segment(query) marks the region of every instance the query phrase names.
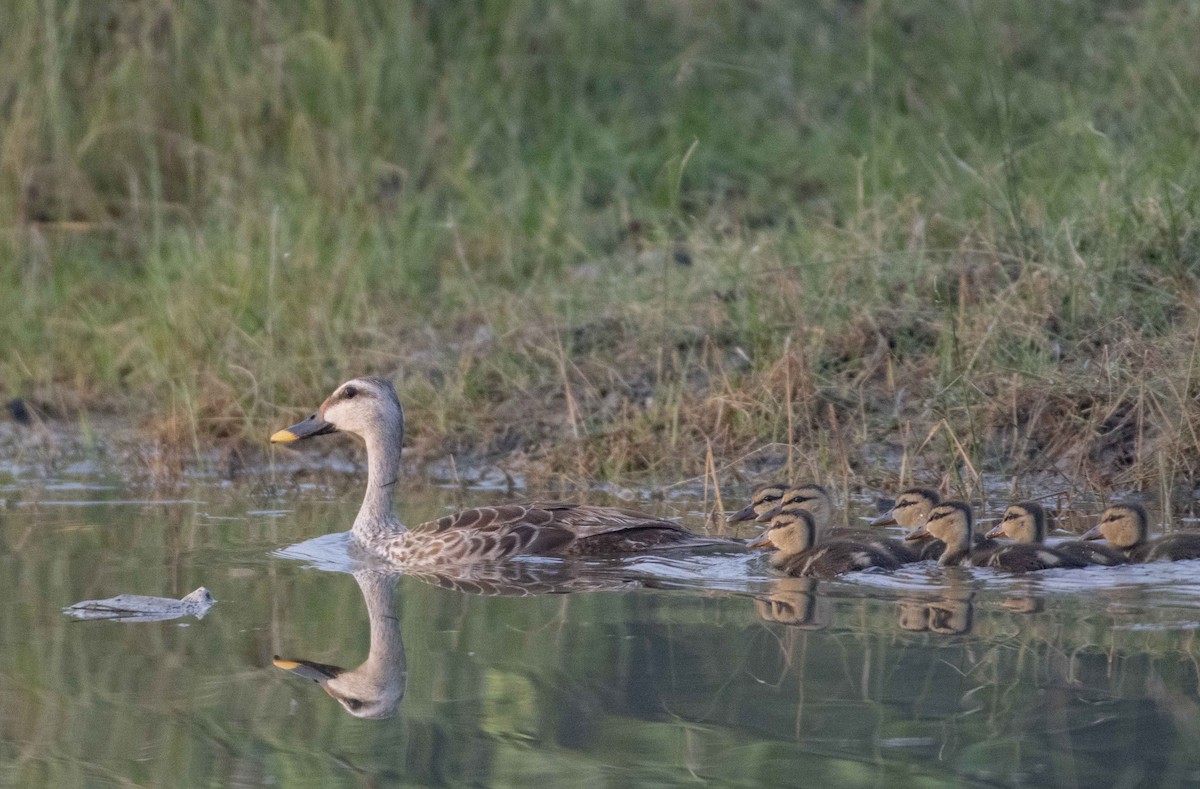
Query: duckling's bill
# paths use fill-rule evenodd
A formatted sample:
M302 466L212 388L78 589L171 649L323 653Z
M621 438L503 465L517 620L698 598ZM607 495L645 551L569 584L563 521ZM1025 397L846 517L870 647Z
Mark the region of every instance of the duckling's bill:
M1080 539L1085 541L1105 539L1099 525L1093 527L1081 535Z
M727 516L727 522L731 523L749 520L755 518L755 513L753 505L749 505L740 510Z
M321 418L319 414L314 414L306 419L288 428L278 431L271 435L270 439L271 443L287 443L330 433L337 432L337 427Z
M745 544L749 548L774 548L776 547L766 533Z
M984 537L990 539L1008 537L1003 523L1001 523L987 531Z

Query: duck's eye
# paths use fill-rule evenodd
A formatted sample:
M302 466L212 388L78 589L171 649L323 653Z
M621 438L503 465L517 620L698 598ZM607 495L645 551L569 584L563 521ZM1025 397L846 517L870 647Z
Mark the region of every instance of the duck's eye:
M358 711L364 706L364 702L358 699L348 697L343 700L350 711Z
M915 505L917 502L909 500L901 500L896 502L893 508L895 510L897 510L909 507Z
M348 386L343 389L342 396L343 399L351 399L357 396L358 390L352 386Z
M1020 513L1012 512L1005 515L1006 516L1002 519L1006 522L1012 520L1018 519L1020 517Z

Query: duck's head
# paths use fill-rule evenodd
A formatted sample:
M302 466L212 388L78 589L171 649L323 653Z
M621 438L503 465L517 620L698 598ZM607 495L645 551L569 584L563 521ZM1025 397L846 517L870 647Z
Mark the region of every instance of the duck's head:
M359 377L343 383L322 403L317 413L292 426L274 433L270 440L274 443L286 443L335 432L345 432L364 437L373 434L398 435L402 439L404 422L402 409L393 385L390 380L374 377Z
M969 545L971 540L973 523L973 516L969 505L960 501L946 501L932 508L924 522L911 531L905 538L911 540L930 536L943 541L948 548Z
M1080 537L1085 540L1105 539L1112 547L1123 549L1131 548L1148 540L1148 517L1145 509L1138 503L1111 505L1101 514L1099 523Z
M757 520L761 522L771 521L775 516L783 512L791 512L806 511L811 513L819 529L831 523L833 512L832 497L826 488L817 484L807 483L787 488L776 507L759 514Z
M1007 506L1000 523L987 532L986 538L1006 537L1020 543L1042 543L1045 539L1047 531L1047 522L1045 510L1041 505L1033 502L1025 502Z
M782 483L774 482L757 485L752 491L750 504L744 508L728 516L727 521L732 522L751 520L777 507L788 487Z
M404 684L387 675L381 679L361 670L348 670L335 666L297 659L286 659L276 656L273 660L274 665L300 677L314 681L331 697L338 701L352 716L367 719L379 719L391 717L395 714L404 695Z
M910 531L921 525L934 507L940 503L940 495L934 490L926 488L910 488L898 494L892 509L885 515L871 522L873 526L899 525L905 529Z
M774 548L784 557L800 554L816 544L816 525L814 515L806 510L797 510L777 513L772 519L768 527L759 538L749 543L749 547Z

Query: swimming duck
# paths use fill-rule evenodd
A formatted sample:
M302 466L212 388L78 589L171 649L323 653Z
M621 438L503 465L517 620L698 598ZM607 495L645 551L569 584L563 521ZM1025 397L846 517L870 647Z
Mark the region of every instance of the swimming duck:
M899 525L907 531L906 539L914 541L920 560L939 559L945 548L945 544L927 534L916 537L912 536L913 532L924 523L932 509L940 503L940 495L936 490L919 487L903 490L897 495L894 505L888 513L872 521L871 526L880 526Z
M977 542L974 538L972 512L969 505L960 501L946 501L933 508L925 522L910 533L909 538L919 538L928 533L944 542L946 547L937 562L942 566L968 566L991 567L1012 572L1026 572L1057 568L1086 566L1083 562L1044 546L1019 543L1005 544L985 539Z
M783 483L773 482L756 485L752 490L750 503L742 509L729 515L726 521L732 523L756 519L761 515L776 508L789 486Z
M791 488L785 493L778 507L759 516L759 520L769 520L779 513L805 511L811 514L816 525L818 545L834 540L845 540L864 544L887 553L901 564L915 562L921 559L919 552L911 549L898 540L879 535L865 529L846 527L830 527L833 508L832 499L827 490L820 485L806 484Z
M698 536L677 524L627 509L565 503L543 502L498 505L460 511L408 530L392 512L393 493L398 477L404 430L403 410L390 380L363 376L341 384L310 418L271 435L272 443L290 442L341 431L360 437L366 444L368 473L365 496L351 531L353 538L370 552L393 564L414 566L494 561L520 555L577 556L608 555L655 550L709 546L742 547L738 541Z
M1000 523L986 534L987 538L1006 537L1022 544L1043 544L1047 533L1047 518L1045 510L1040 504L1033 502L1024 502L1007 506ZM1111 566L1127 563L1129 558L1117 550L1081 540L1068 540L1054 543L1051 547L1058 552L1075 558L1087 564Z
M1160 561L1173 561L1200 558L1200 532L1179 532L1167 535L1154 540L1149 539L1148 517L1145 509L1140 504L1130 503L1110 506L1101 515L1099 524L1081 536L1083 540L1105 539L1110 546L1121 551L1133 562L1142 563Z
M832 578L846 573L875 567L888 570L899 569L900 563L887 553L869 545L845 540L835 540L818 545L815 517L805 509L778 513L772 519L770 525L760 538L750 543L749 547L775 548L770 561L775 568L788 575L805 577Z

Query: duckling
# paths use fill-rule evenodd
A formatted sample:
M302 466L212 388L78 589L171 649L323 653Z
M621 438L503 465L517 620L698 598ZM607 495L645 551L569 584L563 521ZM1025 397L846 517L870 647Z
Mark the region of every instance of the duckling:
M1006 537L1022 544L1043 544L1047 533L1047 518L1045 510L1040 504L1033 502L1023 502L1007 507L1000 523L987 533L986 538ZM1056 551L1088 564L1111 566L1127 563L1129 559L1117 550L1078 540L1068 540L1055 543L1051 547Z
M1123 552L1131 562L1144 563L1159 561L1173 561L1200 558L1200 532L1179 532L1167 535L1154 540L1149 539L1148 517L1145 509L1140 504L1130 503L1110 506L1101 514L1099 524L1083 534L1081 540L1092 540L1105 539L1110 546Z
M974 541L973 516L969 505L960 501L945 501L932 509L925 523L909 534L909 538L920 538L926 532L943 541L946 547L938 561L940 566L984 566L1015 572L1025 572L1066 567L1084 567L1083 562L1043 546L1017 543L1004 544L991 540Z
M772 517L781 513L809 512L816 524L818 545L835 540L842 540L864 544L888 554L901 564L919 561L921 557L917 551L911 549L898 540L876 534L864 529L845 527L831 527L829 522L832 516L832 499L822 486L809 484L790 489L784 496L778 508L766 514Z
M758 484L752 490L750 504L727 517L727 522L731 523L755 519L763 514L776 508L788 488L786 484L778 482Z
M840 539L818 545L816 539L816 523L813 515L804 509L778 513L772 520L769 527L759 539L750 543L749 547L776 548L770 563L783 573L793 576L832 578L846 573L874 567L889 570L899 569L900 564L886 552L865 544Z
M925 522L931 510L940 503L940 496L937 491L929 488L913 487L899 493L891 510L886 514L872 521L871 526L901 525L910 535L905 538L914 541L915 551L921 560L938 560L945 548L945 544L931 536L911 537L912 532Z
M361 437L366 445L368 469L365 496L350 533L354 541L390 564L408 567L446 565L505 560L518 555L592 556L708 546L741 547L735 540L697 536L680 525L627 509L555 502L508 504L464 510L408 530L393 513L392 500L398 477L404 430L404 413L392 383L383 378L361 377L342 383L311 417L270 436L273 443L285 443L342 431Z

